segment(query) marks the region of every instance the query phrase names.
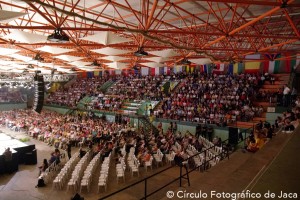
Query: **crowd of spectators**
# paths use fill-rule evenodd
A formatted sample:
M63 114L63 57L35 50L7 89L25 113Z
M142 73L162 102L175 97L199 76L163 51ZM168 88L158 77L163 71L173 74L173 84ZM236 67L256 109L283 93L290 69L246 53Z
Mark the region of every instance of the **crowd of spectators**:
M23 97L21 92L20 89L10 89L6 87L4 88L5 87L1 88L0 86L0 101L1 103L6 102L6 103L10 102L11 103L15 103L26 102L27 99L24 97Z
M87 115L62 115L54 112L44 111L40 114L37 114L30 110L16 110L12 111L4 111L0 113L0 124L3 126L8 127L15 131L24 130L29 135L44 142L50 146L57 148L62 148L66 149L68 142L73 146L77 146L87 144L90 142L97 143L104 139L111 139L123 129L127 127L127 122L123 121L119 124L115 123L111 123L104 119L92 118Z
M119 78L115 85L109 89L107 93L110 94L117 95L121 95L122 98L126 100L158 100L162 98L163 94L162 87L161 83L162 84L164 80L164 76L163 75L151 76L147 75L149 76L129 75L131 76L123 77L125 76L119 77Z
M62 86L56 91L49 94L46 101L47 104L52 104L71 107L75 107L80 100L87 95L91 96L95 96L99 94L100 93L99 88L109 79L106 77L94 77L92 78L76 79L74 83L71 85L67 87Z
M116 83L110 88L109 88L106 94L100 93L92 98L91 107L93 109L102 110L117 111L121 109L124 102L132 101L153 100L160 100L163 98L164 92L163 90L164 76L161 75L157 76L146 76L134 75L130 75L125 77L123 76L115 76Z
M270 123L260 121L255 127L252 133L247 139L245 149L250 152L255 152L263 147L265 143L266 143L272 139L276 134L276 132L281 131L284 133L291 133L299 126L300 118L300 104L296 105L290 110L288 110L281 115L283 116L278 116L274 124L271 125ZM296 99L299 101L299 98Z
M199 73L196 73L184 76L181 80L181 87L169 96L164 98L162 107L154 114L158 117L168 118L186 121L198 121L221 124L226 123L230 120L250 120L254 117L259 116L263 112L262 107L256 107L252 105L252 97L256 95L259 88L258 75L245 74L237 75L211 75Z
M127 153L128 153L131 147L135 147L135 154L137 159L138 159L142 166L148 161L150 160L151 156L160 152L163 154L172 154L177 155L181 157L187 156L186 151L189 145L193 146L196 150L200 152L204 146L200 139L195 136L187 131L186 133L182 133L179 131L175 131L175 127L174 124L169 126L165 132L160 126L159 128L160 132L156 134L152 133L154 132L144 133L142 129L135 133L129 132L121 136L117 146L120 150L125 144Z

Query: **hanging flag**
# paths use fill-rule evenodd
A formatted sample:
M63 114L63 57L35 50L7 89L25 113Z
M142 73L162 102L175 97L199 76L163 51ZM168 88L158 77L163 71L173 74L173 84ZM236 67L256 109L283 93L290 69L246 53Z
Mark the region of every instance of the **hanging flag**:
M182 72L182 66L178 65L176 65L173 70L174 70L174 73L177 73Z
M79 72L81 73L81 77L83 78L87 78L87 72L85 71L81 71L83 72Z
M265 61L261 63L263 69L263 73L265 73L269 72L269 61Z
M208 67L206 63L204 66L203 64L203 71L204 73L208 73Z
M235 63L233 66L233 74L237 74L238 72L238 63Z
M109 73L111 76L114 75L115 75L115 70L113 69L111 69L110 68Z
M194 70L195 72L199 72L200 70L200 65L195 65Z
M141 67L141 75L145 76L149 75L149 68L147 67Z
M159 75L163 75L164 73L164 67L158 67L159 69Z
M192 74L195 70L195 65L190 65L190 71Z
M280 60L276 60L275 63L273 73L276 74L280 72Z
M224 68L225 64L223 63L219 64L216 64L214 70L213 68L213 73L215 74L219 74L218 75L223 73L224 72Z
M189 73L190 71L190 66L189 65L185 65L184 67L186 72Z
M275 61L269 61L268 64L269 62L268 67L269 65L268 73L273 74L274 73L275 65Z
M99 71L94 71L94 77L98 77L99 75Z
M170 67L164 67L164 75L170 75Z
M157 68L150 68L150 74L151 76L155 76L155 72L156 70L155 69Z
M234 65L233 64L229 64L228 67L228 74L233 74L234 72Z
M246 62L245 65L245 73L251 74L260 72L260 62Z
M94 72L87 72L87 77L90 78L94 77Z
M155 69L155 75L159 75L160 73L160 69L161 68L157 67Z
M121 75L122 74L122 70L118 69L116 69L115 72L116 75Z
M241 74L245 72L245 64L243 62L239 62L238 65L238 74ZM259 64L260 64L260 63L259 62Z

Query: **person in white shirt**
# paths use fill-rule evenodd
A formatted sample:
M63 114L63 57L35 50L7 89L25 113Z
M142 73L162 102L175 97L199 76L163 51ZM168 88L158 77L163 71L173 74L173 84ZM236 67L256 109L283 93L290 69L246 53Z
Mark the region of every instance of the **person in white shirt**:
M290 101L290 88L286 85L284 85L283 94L283 106L288 106Z

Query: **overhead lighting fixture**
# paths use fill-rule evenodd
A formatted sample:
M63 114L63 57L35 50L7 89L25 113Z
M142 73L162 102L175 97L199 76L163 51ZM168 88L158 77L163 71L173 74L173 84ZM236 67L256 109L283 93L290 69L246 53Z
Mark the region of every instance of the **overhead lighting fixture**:
M98 63L97 60L94 60L92 64L91 65L91 66L100 67L102 65Z
M183 59L178 63L182 65L188 65L192 63L186 58L185 58Z
M135 52L134 51L134 55L138 57L148 56L148 53L144 51L144 49L145 48L141 47Z
M47 37L47 40L53 42L67 42L69 41L69 37L63 32L62 31L61 29L55 29L54 32L55 33L53 33Z
M39 62L44 61L44 59L45 58L41 57L40 53L37 53L33 58L33 60L39 61L41 61ZM27 67L29 67L28 65Z
M26 66L28 67L26 68L30 69L34 69L34 66L31 64L30 64Z

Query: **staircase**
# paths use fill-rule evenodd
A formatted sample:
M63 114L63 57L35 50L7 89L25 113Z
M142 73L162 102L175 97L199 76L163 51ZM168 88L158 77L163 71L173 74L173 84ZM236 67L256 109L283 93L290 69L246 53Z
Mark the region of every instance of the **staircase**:
M142 127L144 128L145 136L146 139L149 140L149 135L146 133L150 133L152 131L153 134L155 135L159 134L159 130L151 123L150 122L147 118L143 116L144 117L140 117L139 119L141 124L142 122Z
M100 88L100 91L104 92L102 93L106 93L106 92L115 82L111 80L106 81Z
M90 103L91 101L91 97L87 96L85 96L85 97L81 99L77 105L77 108L82 110L87 108L86 107L85 105Z
M137 114L137 113L139 109L142 105L144 102L143 100L139 101L141 100L131 100L133 101L123 102L121 109L119 110L124 113L131 114Z
M163 86L165 95L168 95L169 93L170 83L168 80L166 83L165 82Z

